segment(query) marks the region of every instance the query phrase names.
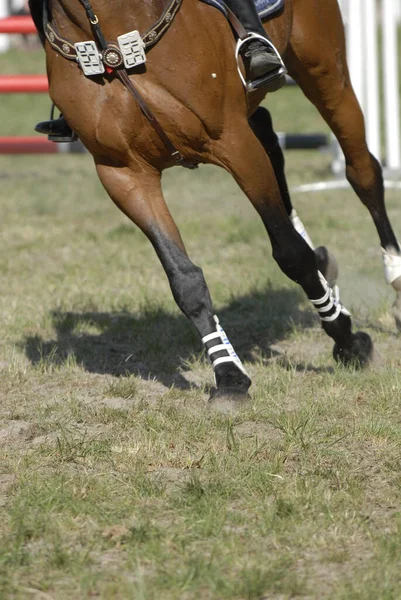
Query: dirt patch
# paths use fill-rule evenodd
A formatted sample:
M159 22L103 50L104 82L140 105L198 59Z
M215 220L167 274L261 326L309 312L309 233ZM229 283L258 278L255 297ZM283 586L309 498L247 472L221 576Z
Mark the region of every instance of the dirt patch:
M31 441L31 445L34 447L38 447L42 445L54 444L56 442L57 438L58 437L56 432L51 432L51 433L34 437Z
M249 421L246 421L235 426L235 432L239 434L244 437L258 438L258 440L275 442L281 440L283 437L283 433L277 428L272 425L265 423Z
M11 489L16 480L15 475L11 474L0 474L0 507L5 505Z
M333 542L333 547L327 547L325 551L312 551L306 554L305 558L298 561L297 568L297 572L303 575L306 575L312 579L314 583L314 589L319 590L320 598L326 598L331 597L332 592L342 583L346 581L351 581L353 573L361 572L368 562L374 555L370 542L355 533L352 541L349 545L342 548Z
M132 407L133 403L132 399L127 399L120 397L106 397L97 403L97 406L104 406L104 407L116 410L124 410L128 411Z
M302 339L290 340L283 340L271 347L278 353L274 359L280 366L287 369L301 371L333 372L333 366L327 361L327 366L321 367L319 364L323 357L330 353L332 346L331 342L323 335L321 330L308 331L309 337L302 336Z
M149 478L154 482L164 487L164 490L166 494L170 493L177 489L177 487L183 484L190 479L191 471L187 469L183 469L166 466L150 468L148 474Z
M21 421L11 421L6 424L0 430L0 445L18 444L21 442L29 441L36 437L41 431L40 427L35 423L27 421Z
M106 529L102 532L102 537L108 540L115 542L120 542L126 538L129 533L129 529L125 525L121 524L117 524L112 526L111 526Z

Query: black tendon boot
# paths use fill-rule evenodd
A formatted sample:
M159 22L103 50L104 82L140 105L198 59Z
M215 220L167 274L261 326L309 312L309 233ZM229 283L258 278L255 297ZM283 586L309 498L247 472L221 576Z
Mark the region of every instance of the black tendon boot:
M246 71L248 92L263 87L270 91L274 91L280 88L284 85L287 71L280 56L267 35L264 29L258 14L253 0L225 0L226 4L240 21L243 26L250 35L241 45L245 50L243 55ZM257 37L253 37L252 34L257 34L263 38Z
M77 135L72 130L65 119L61 114L59 118L54 119L54 104L51 111L50 120L41 122L36 125L35 130L40 133L47 134L49 140L56 142L72 142L77 140Z

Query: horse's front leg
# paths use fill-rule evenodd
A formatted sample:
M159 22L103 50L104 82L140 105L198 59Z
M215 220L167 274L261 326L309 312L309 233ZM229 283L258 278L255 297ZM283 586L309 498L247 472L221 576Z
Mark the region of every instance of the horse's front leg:
M117 168L101 160L96 160L98 174L105 188L115 203L146 235L152 244L166 273L175 300L179 308L191 321L196 328L213 365L216 387L212 394L211 399L228 396L240 401L246 396L251 381L214 313L208 288L201 269L193 264L187 255L182 239L163 197L159 172L147 166L135 171L127 167Z
M230 171L261 217L269 236L273 250L273 256L284 273L291 279L301 285L319 315L324 330L335 342L334 357L345 364L364 365L371 358L373 346L369 336L363 332L353 333L350 314L336 297L323 275L319 270L315 253L307 242L294 228L282 199L271 163L265 150L253 133L247 122L242 124L237 122L235 130L226 131L224 137L217 142L214 148L216 162Z

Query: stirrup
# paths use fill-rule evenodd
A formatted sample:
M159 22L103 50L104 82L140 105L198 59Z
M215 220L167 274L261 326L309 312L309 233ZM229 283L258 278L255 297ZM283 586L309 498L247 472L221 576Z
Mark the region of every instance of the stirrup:
M236 47L235 55L238 73L246 91L250 92L264 87L268 89L268 91L276 91L285 84L285 76L287 73L287 69L278 51L272 42L264 36L254 32L249 32L246 38L238 39ZM276 69L257 79L247 82L244 77L241 70L239 60L240 52L245 44L247 44L253 39L257 39L264 43L279 60L281 65Z
M279 68L269 73L265 76L246 83L245 87L248 92L251 92L264 87L267 91L272 92L276 91L281 88L285 84L286 80L285 76L287 73L287 69L280 66Z
M48 134L48 140L57 143L70 143L74 142L78 140L78 136L77 135L73 130L70 136L61 136L57 134Z

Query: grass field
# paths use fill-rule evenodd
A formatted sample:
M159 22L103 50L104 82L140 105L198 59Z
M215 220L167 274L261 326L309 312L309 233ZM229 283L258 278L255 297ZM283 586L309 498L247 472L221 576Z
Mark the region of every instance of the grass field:
M230 418L207 410L208 391L213 384L212 372L195 333L173 303L167 281L149 243L111 203L97 179L89 156L0 157L0 173L2 218L0 268L0 597L5 599L64 600L87 598L149 600L189 600L328 599L395 600L401 598L401 420L400 341L390 315L392 292L384 285L378 240L368 214L349 190L308 195L294 194L295 205L316 244L327 244L339 259L342 297L358 326L371 333L377 347L373 368L361 373L337 367L331 357L332 346L300 289L283 276L274 262L264 229L244 196L224 172L206 166L193 173L177 168L164 174L165 193L193 261L203 268L218 314L253 379L251 406ZM324 131L324 125L295 88L276 93L270 102L279 131ZM44 97L4 96L0 108L0 135L29 134L33 124L47 116L49 101ZM286 160L291 185L329 178L329 154L291 152ZM26 53L16 50L0 57L0 71L43 71L41 51ZM401 212L398 192L387 193L389 214L400 235Z

